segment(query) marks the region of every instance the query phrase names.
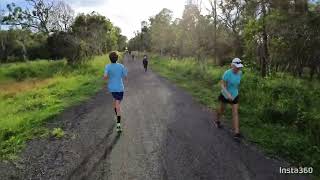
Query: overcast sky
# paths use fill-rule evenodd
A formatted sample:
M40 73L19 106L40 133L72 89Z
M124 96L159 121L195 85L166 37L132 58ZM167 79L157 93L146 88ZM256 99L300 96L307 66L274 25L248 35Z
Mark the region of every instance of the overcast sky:
M185 0L65 0L69 2L76 11L77 12L89 12L96 11L103 15L107 16L115 25L120 27L124 35L130 38L134 36L134 31L141 29L141 21L145 20L161 11L163 8L167 8L173 11L175 17L181 17L184 8Z
M174 17L181 17L183 12L184 7L186 0L64 0L74 9L76 13L84 12L85 13L89 13L95 11L107 17L117 26L121 28L123 34L130 38L134 37L134 32L141 28L141 21L146 20L151 16L153 16L159 12L164 8L168 8L174 12ZM1 8L5 8L6 4L13 2L20 5L25 3L25 0L0 0Z

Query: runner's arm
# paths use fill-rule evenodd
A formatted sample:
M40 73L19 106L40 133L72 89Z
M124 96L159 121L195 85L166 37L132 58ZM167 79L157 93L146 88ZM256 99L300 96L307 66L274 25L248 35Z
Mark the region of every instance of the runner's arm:
M221 80L220 84L221 82L221 87L224 93L226 93L226 95L227 95L229 99L233 99L233 98L229 92L228 93L226 86L227 88L227 85L225 81L224 80Z
M105 74L104 73L103 80L107 81L108 80L108 76Z
M104 71L104 73L103 80L107 81L108 79L108 72L109 70L107 65Z

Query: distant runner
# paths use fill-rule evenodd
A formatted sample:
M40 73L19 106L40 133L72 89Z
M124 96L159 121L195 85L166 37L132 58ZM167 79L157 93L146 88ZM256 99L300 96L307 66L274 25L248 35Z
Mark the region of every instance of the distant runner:
M217 127L219 128L223 127L221 125L220 119L223 114L225 110L225 105L227 104L231 104L232 106L233 127L234 131L234 136L235 140L240 140L241 136L239 128L239 117L238 113L239 105L239 90L240 82L242 77L242 73L241 69L243 68L243 64L242 64L240 59L238 58L234 58L231 64L231 69L227 70L224 74L221 81L221 86L222 90L220 95L218 99L221 102L220 107L217 111L217 119L215 122Z
M143 64L145 71L146 72L147 72L148 64L148 60L147 55L144 55L143 60Z
M127 82L127 70L124 66L124 65L117 63L118 59L118 54L115 52L113 52L109 54L109 59L110 57L111 64L106 65L104 73L104 80L108 80L108 89L109 91L112 95L114 99L113 104L114 109L117 120L117 124L116 129L117 127L117 132L121 132L122 131L121 124L121 113L120 104L123 99L124 91L124 87L123 80L124 78Z

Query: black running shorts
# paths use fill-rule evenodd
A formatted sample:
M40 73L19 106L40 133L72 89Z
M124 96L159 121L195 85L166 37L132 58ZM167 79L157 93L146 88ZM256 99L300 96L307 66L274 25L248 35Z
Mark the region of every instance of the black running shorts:
M117 100L122 101L123 99L124 92L113 92L111 93L114 99Z
M231 101L227 99L221 94L220 95L218 98L219 101L224 103L231 104L238 104L239 102L239 96L238 96L232 101Z

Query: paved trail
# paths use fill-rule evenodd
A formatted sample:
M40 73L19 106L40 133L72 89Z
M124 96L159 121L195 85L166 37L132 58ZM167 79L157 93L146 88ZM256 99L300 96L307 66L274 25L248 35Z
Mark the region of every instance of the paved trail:
M194 101L191 96L152 72L144 73L141 61L125 59L125 63L129 70L130 78L127 87L123 104L124 132L121 136L117 136L114 130L114 121L110 95L102 91L86 103L70 109L63 113L56 121L48 125L53 127L62 123L67 135L63 140L34 140L29 144L20 161L13 164L0 164L0 179L71 179L78 180L82 179L123 180L155 180L159 179L180 180L282 180L308 179L304 177L283 176L279 175L279 167L289 166L283 162L268 158L253 147L244 143L239 144L233 141L230 133L226 130L220 130L213 127L212 122L213 114Z

